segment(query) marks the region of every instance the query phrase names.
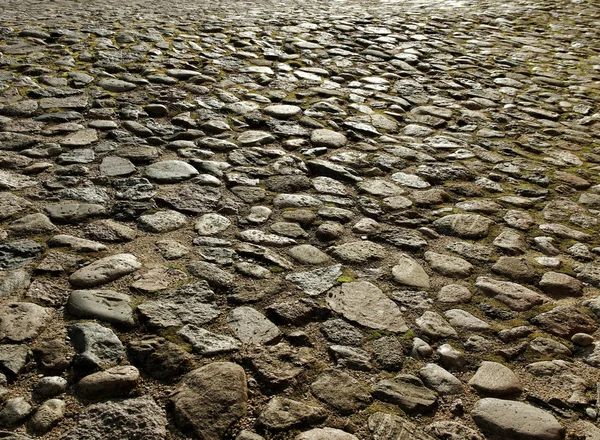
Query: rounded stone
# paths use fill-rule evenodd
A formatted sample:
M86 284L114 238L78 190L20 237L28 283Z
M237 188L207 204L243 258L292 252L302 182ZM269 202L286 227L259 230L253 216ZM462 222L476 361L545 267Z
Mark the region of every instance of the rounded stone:
M144 175L150 179L159 183L175 183L190 179L195 176L199 175L199 172L192 166L185 162L177 160L170 160L168 161L163 161L154 163L145 168Z

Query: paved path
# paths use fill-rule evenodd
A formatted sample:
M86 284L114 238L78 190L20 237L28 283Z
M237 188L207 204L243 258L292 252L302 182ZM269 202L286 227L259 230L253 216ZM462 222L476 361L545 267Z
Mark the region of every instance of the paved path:
M591 1L294 1L5 0L0 3L0 390L0 437L9 439L146 440L170 439L587 440L598 439L600 232L600 3Z

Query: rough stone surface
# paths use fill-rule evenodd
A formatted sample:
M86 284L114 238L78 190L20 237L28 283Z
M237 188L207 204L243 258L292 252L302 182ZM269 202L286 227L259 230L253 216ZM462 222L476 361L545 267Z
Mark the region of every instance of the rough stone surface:
M353 282L344 284L339 288L334 290L327 297L327 303L332 310L350 320L370 328L386 330L394 332L405 332L408 328L397 305L386 296L383 293L378 287L368 282Z
M248 397L247 393L246 376L243 369L239 365L228 362L215 362L195 370L187 374L178 385L174 395L171 399L177 424L183 429L200 438L210 438L221 439L230 426L245 414Z

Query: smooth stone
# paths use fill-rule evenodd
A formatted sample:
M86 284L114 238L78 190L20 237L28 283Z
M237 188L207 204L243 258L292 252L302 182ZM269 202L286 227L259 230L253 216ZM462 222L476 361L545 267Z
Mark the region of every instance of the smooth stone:
M425 384L426 385L434 390L440 395L455 395L462 394L464 391L463 386L460 380L442 367L432 363L425 364L427 365L419 370L419 375Z
M316 129L311 134L310 140L312 144L318 147L333 148L340 148L346 145L348 141L345 135L341 133L336 132L332 130L322 129Z
M503 438L518 440L562 440L564 428L550 413L525 403L491 398L484 398L475 403L471 415L476 424L484 433Z
M76 394L83 399L92 400L97 400L127 395L137 384L140 379L139 370L135 367L126 365L113 367L106 370L91 374L86 376L79 381L76 386Z
M311 385L311 391L316 397L332 406L344 414L349 414L357 411L369 405L373 401L368 389L351 376L344 372L333 369L323 372Z
M483 361L474 376L469 380L468 384L481 394L496 397L500 397L513 395L521 393L523 389L521 382L515 373L507 367L497 362Z
M289 119L299 115L302 113L302 108L298 106L294 105L272 105L264 108L264 113L277 119Z
M32 392L33 397L38 400L50 398L66 392L68 384L67 380L65 378L58 376L47 376L42 378L36 383Z
M71 314L78 317L96 319L118 325L128 327L134 326L133 311L129 295L109 290L78 290L71 292L67 305L67 311Z
M120 157L116 156L108 156L104 157L100 165L100 172L104 175L110 177L123 177L128 176L136 172L136 168L131 161L125 158Z
M146 167L144 171L144 176L159 183L176 183L184 181L196 176L199 175L198 170L188 163L178 160L169 160L167 161L156 162Z
M433 270L444 276L455 278L465 278L471 275L474 268L472 264L463 259L449 255L440 254L435 252L427 251L424 255L425 259Z
M386 330L397 333L406 332L408 328L400 310L398 306L390 299L376 286L369 282L361 281L359 282L343 283L340 287L335 289L329 293L326 299L327 305L334 311L340 314L349 320L370 328L377 329Z
M32 406L26 401L24 397L16 397L7 400L5 405L0 414L0 426L7 427L13 426L19 423L29 415L32 411Z
M394 281L400 284L420 288L428 289L430 286L429 276L418 262L404 254L399 257L398 262L392 269L392 274Z
M110 92L121 93L130 91L136 88L137 86L136 84L125 81L112 78L106 78L99 81L97 85Z
M329 262L329 256L317 248L309 244L304 244L302 245L295 246L288 251L291 256L297 261L303 264L311 265L322 264Z
M328 427L323 428L315 428L304 432L296 436L293 440L358 440L358 437L355 436L342 430Z
M142 267L142 263L133 255L129 254L116 254L96 261L80 269L69 277L69 281L71 285L77 288L89 288L108 283L136 271Z
M73 250L73 251L85 253L90 252L101 252L107 250L107 246L100 243L94 241L68 235L61 235L63 234L52 237L47 243L49 247L67 247Z

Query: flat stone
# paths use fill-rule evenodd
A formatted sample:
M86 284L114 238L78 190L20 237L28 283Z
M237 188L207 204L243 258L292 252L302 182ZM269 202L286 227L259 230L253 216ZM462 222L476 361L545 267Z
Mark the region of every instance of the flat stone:
M460 309L452 309L445 312L444 311L444 315L452 327L460 327L468 330L475 331L484 331L490 329L490 325L486 322L476 317L470 313Z
M159 380L172 378L183 374L192 369L194 364L192 355L178 345L163 338L149 335L139 340L131 341L128 345L128 355L131 362L146 372L149 376Z
M245 344L268 344L276 341L280 339L282 335L278 328L262 314L256 310L250 307L239 307L232 310L228 317L228 325L232 332Z
M32 234L45 234L55 232L57 228L50 220L48 217L41 213L37 213L24 216L11 222L8 226L8 230L14 233L22 235Z
M6 339L15 342L21 342L26 340L35 338L44 328L52 317L51 310L32 303L20 302L13 302L0 305L0 339Z
M0 203L3 208L0 214L0 220L8 219L13 216L33 206L31 202L24 198L13 194L9 192L0 192Z
M194 228L199 235L215 235L225 231L231 225L231 221L228 218L218 214L210 213L212 214L206 214L200 217L200 219L195 223Z
M326 300L329 307L349 320L353 321L370 328L385 330L398 333L409 330L397 305L391 300L375 285L365 281L359 282L345 283L340 287L331 291L328 295Z
M518 311L526 311L537 305L544 303L547 299L542 295L517 283L495 280L491 278L482 276L477 278L475 285L485 293L493 295L495 299L505 304L513 310Z
M539 286L541 290L550 295L569 296L580 296L582 293L582 282L566 274L554 272L549 272L545 272L540 281Z
M110 92L121 93L130 91L136 88L137 86L136 84L125 81L112 78L106 78L99 81L97 85Z
M564 305L556 307L548 312L543 313L531 318L531 322L546 331L554 335L565 338L569 338L576 333L585 333L592 334L598 329L598 325L596 321L586 313L576 307Z
M437 400L435 393L424 386L423 382L415 376L407 374L401 374L393 378L380 381L373 389L373 396L377 399L397 405L403 410L409 413L420 414L431 412L435 407Z
M106 210L103 206L98 204L78 203L64 203L60 204L53 204L44 206L44 209L52 220L61 223L79 223L90 218L101 216L106 214Z
M225 439L225 432L246 413L248 396L245 371L239 365L228 362L216 362L204 366L186 374L177 386L171 399L175 421L179 427L202 439Z
M304 272L298 272L287 275L286 279L294 284L305 293L311 296L315 296L325 292L335 285L338 279L343 273L341 264L337 264L329 267L316 269L312 271Z
M441 233L462 238L478 239L487 237L490 228L494 223L493 221L478 214L452 214L443 217L433 222L433 226Z
M123 357L125 353L122 343L112 330L99 324L88 322L82 322L71 325L67 328L68 333L71 339L71 343L77 352L73 359L73 364L76 368L84 370L93 370L111 365L119 362Z
M317 424L325 420L328 414L323 407L310 405L284 397L273 397L265 406L262 412L257 419L257 424L262 427L271 431L279 431L291 429L302 426L309 426Z
M425 311L421 317L417 318L416 323L420 330L427 335L434 338L454 338L458 337L456 330L441 316L435 312L429 311Z
M61 234L53 237L47 242L48 246L53 247L67 247L73 250L73 251L85 253L90 252L101 252L107 250L107 246L97 242L69 235L65 235Z
M60 141L60 144L65 147L83 147L91 145L98 142L98 132L94 129L84 129L68 135Z
M195 277L205 280L214 288L219 289L229 289L233 286L234 278L232 274L220 268L215 264L202 261L195 261L187 265L188 272Z
M423 431L418 424L411 422L408 418L381 412L377 412L368 417L368 427L373 437L373 440L435 440L435 438L430 436ZM456 439L452 438L448 440L467 440L467 438ZM470 438L468 440L474 440Z
M162 294L155 299L144 302L138 306L138 310L143 317L147 320L148 326L160 328L177 327L187 324L192 324L198 326L211 322L221 314L219 310L215 305L210 302L215 299L215 294L206 281L201 281L184 285L169 293Z
M120 157L116 156L108 156L104 157L100 165L100 172L104 175L110 177L119 177L128 176L136 172L136 168L131 161L125 158Z
M563 438L564 427L549 413L540 409L524 403L492 398L484 398L475 403L471 415L479 428L485 433L499 437L517 440L559 440Z
M399 172L392 174L391 179L395 182L408 187L416 189L424 189L430 187L431 185L420 177L416 175L402 172Z
M71 314L78 317L97 319L113 324L128 327L134 326L133 311L129 295L109 290L76 290L71 293L67 305L67 311Z
M20 270L14 270L6 271L0 270L0 297L3 298L8 297L28 287L31 282L31 275L27 271L19 269Z
M96 261L80 269L69 277L69 281L71 285L77 288L87 288L94 287L114 281L139 269L142 265L134 255L128 254L116 254Z
M323 129L317 129L312 132L310 139L312 144L318 147L333 148L340 148L346 145L348 141L345 135L331 130Z
M127 395L137 384L141 378L138 369L130 365L113 367L106 370L91 374L84 377L77 383L75 392L79 397L89 400L98 400L108 398L112 398Z
M426 385L434 390L440 395L458 395L464 392L463 386L460 380L442 367L432 363L428 363L427 365L419 370L419 375L425 384Z
M358 437L355 436L339 429L326 427L324 428L315 428L304 432L296 436L293 440L358 440Z
M289 119L299 115L302 113L302 108L298 106L294 105L272 105L264 108L264 113L277 119Z
M170 232L184 227L188 221L186 215L173 210L167 210L163 211L159 211L153 214L143 215L138 218L138 224L140 228L155 233L161 233Z
M246 147L270 144L276 141L275 137L271 134L267 132L258 130L249 130L240 134L237 139L241 147Z
M192 350L197 353L204 356L211 356L238 350L242 345L239 340L232 337L211 332L191 324L187 324L179 330L177 334L192 345Z
M415 287L427 289L430 285L429 276L418 262L406 255L401 255L398 260L398 262L392 269L392 274L394 281L400 284Z
M364 264L372 260L376 260L384 258L387 254L387 253L384 247L376 243L369 241L355 241L331 247L330 252L333 257L348 263Z
M357 411L369 405L372 401L369 390L347 373L332 369L324 372L311 384L311 391L317 397L335 408L344 414L349 414Z
M111 401L89 405L78 415L76 427L64 434L61 440L107 440L119 438L138 439L150 438L158 440L165 439L167 421L165 411L149 396L117 401ZM107 424L110 424L110 430L107 431Z
M311 265L322 264L329 262L329 256L314 246L307 244L302 245L295 246L288 251L291 256L297 261L303 264Z
M483 361L475 374L469 381L468 384L481 394L496 397L508 396L521 393L523 389L521 382L515 373L507 367L499 363L495 362Z
M470 263L463 259L449 255L441 254L429 251L424 254L425 259L433 270L445 276L455 278L466 278L472 273L473 267Z
M9 171L0 170L0 190L18 191L24 189L33 187L38 185L38 183L35 179L19 174L13 173Z
M159 183L176 183L184 181L196 176L200 174L197 169L185 162L177 160L169 160L154 163L146 167L144 171L144 176Z

